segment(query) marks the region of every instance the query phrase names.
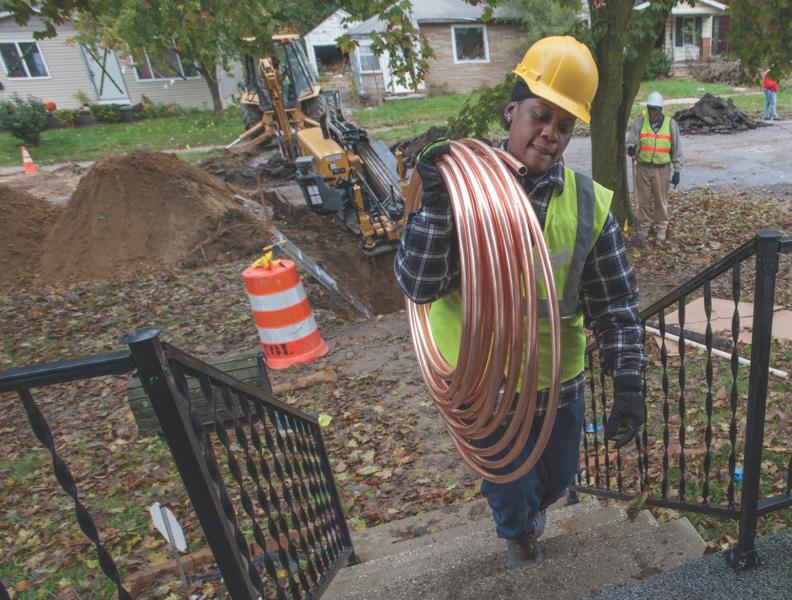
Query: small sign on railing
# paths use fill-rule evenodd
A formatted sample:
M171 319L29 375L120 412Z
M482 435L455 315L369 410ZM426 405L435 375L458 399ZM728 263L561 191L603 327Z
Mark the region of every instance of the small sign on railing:
M180 558L179 552L185 552L187 548L186 540L182 529L171 510L167 507L163 507L159 502L155 502L148 508L155 528L163 535L168 543L171 554L176 562L183 585L189 584Z

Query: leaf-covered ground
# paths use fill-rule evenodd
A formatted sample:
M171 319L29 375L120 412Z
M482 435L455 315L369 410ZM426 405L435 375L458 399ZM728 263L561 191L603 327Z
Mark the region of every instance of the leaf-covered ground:
M317 317L331 352L324 360L272 376L276 384L332 364L340 380L286 395L287 403L333 416L325 439L351 526L362 528L477 496L478 480L460 463L425 392L414 362L405 315L398 313L370 322L345 322L330 310L316 309ZM162 328L164 339L202 358L250 351L257 343L240 277L244 262L195 271L155 274L122 281L88 284L0 296L0 369L119 349L118 335L136 327L156 324ZM126 402L124 378L111 377L34 392L54 432L58 449L75 475L80 496L98 522L102 537L125 576L165 559L164 543L149 523L147 507L156 500L171 507L184 527L192 552L205 544L166 447L156 438L140 436ZM0 459L0 485L4 491L0 507L0 577L16 597L111 597L113 591L100 575L94 551L75 523L72 503L56 484L47 455L33 436L17 397L3 394L0 398L0 433L5 444ZM674 195L669 242L661 246L651 242L643 251L631 250L631 258L641 281L644 306L744 241L757 229L776 228L792 234L792 218L780 202L697 191ZM695 523L714 549L732 540L735 527L699 517ZM769 417L769 444L789 447L789 420L784 413ZM792 309L790 257L782 259L777 303ZM175 576L153 584L146 597L178 598L184 595ZM325 305L318 289L308 284L314 307ZM789 384L774 384L772 392L789 398ZM781 366L792 367L792 359L780 349ZM745 267L745 281L750 281L750 268Z

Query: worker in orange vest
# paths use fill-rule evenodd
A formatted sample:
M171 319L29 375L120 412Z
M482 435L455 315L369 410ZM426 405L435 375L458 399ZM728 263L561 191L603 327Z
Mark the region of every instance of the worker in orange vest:
M676 187L679 183L682 164L682 152L679 127L674 119L663 114L663 99L661 94L655 91L649 95L646 110L634 120L627 137L627 154L637 162L635 173L634 189L637 200L637 227L631 239L634 246L641 248L645 245L650 229L654 227L657 242L664 242L667 238L669 181Z

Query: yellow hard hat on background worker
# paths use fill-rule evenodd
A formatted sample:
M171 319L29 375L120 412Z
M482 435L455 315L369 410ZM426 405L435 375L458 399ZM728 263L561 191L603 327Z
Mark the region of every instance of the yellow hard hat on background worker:
M598 84L598 73L596 64L588 48L571 36L552 36L541 39L531 46L513 72L525 82L532 93L564 109L586 123L590 123L590 109Z

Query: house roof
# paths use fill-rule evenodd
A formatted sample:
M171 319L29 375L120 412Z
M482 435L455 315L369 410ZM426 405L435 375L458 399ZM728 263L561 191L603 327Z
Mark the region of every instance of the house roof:
M343 9L344 8L339 8L334 12L319 23L313 29L306 33L304 37L309 36L319 29L329 20L335 17L339 16L345 19L351 16L350 13Z
M411 0L413 17L414 21L419 24L480 22L485 10L483 5L474 6L462 0ZM374 31L385 31L385 22L380 20L377 14L348 30L350 36L359 36L366 35ZM517 20L519 17L518 13L511 9L497 6L493 13L493 20Z
M727 8L726 4L712 0L696 0L696 4L702 4L720 11L725 12ZM636 10L643 10L647 8L650 4L650 2L643 2L633 7Z

